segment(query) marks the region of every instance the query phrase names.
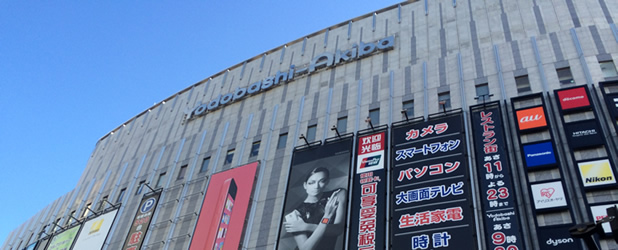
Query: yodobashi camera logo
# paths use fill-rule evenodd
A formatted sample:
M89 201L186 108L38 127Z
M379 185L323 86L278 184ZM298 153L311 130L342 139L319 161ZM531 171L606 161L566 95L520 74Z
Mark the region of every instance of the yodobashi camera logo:
M380 163L381 155L375 155L377 156L373 156L362 159L360 167L360 169L363 169L372 167L376 166Z
M153 208L156 201L156 199L154 198L148 198L141 207L140 209L141 213L146 213L152 209Z
M557 246L561 244L565 244L572 243L575 241L571 238L555 239L553 239L549 238L546 242L547 245L552 246Z

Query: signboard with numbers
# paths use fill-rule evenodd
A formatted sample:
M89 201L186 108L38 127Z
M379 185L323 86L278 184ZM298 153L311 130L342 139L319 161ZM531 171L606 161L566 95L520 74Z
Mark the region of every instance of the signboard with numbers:
M462 113L432 119L428 121L400 126L393 128L392 188L391 207L391 249L431 249L435 248L452 249L477 249L475 235L470 183L469 182L466 156L465 135L463 128L463 118Z
M367 250L372 249L385 249L386 203L386 173L385 169L386 155L386 131L358 137L356 157L356 165L352 193L349 249Z
M486 243L487 249L509 249L513 250L524 249L524 244L519 221L520 214L516 207L516 196L510 169L502 120L501 110L499 105L475 111L471 110L472 122L472 128L474 136L474 145L476 153L477 170L482 204L483 218L486 234L492 237L486 237Z

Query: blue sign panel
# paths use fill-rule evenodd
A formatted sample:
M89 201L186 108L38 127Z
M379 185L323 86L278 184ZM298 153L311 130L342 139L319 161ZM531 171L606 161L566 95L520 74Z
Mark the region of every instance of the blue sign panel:
M544 142L540 143L532 144L528 145L524 145L523 148L527 168L528 167L536 167L550 165L556 163L556 160L554 151L553 146L551 142Z

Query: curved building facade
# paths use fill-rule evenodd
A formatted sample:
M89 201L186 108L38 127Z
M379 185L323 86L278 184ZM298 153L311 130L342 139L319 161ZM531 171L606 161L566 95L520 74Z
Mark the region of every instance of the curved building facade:
M512 1L426 0L405 2L327 28L248 59L179 92L125 122L99 140L75 189L48 205L11 233L1 249L97 249L293 249L297 248L358 249L551 249L569 247L584 249L585 243L567 232L572 225L599 220L606 215L606 208L618 203L618 184L615 180L618 113L618 30L615 24L618 0ZM597 240L603 249L618 248L613 239L601 236Z

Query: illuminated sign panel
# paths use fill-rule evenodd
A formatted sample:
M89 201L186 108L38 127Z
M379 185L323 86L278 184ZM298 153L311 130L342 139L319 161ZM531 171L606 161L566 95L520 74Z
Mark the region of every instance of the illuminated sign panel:
M618 205L618 204L607 204L603 205L594 205L590 207L591 212L593 221L597 221L607 217L607 213L606 209L610 207ZM602 227L605 233L610 234L612 233L610 223L604 223L603 222Z
M547 124L546 118L543 107L537 107L521 110L516 111L517 121L518 126L520 131L529 129L545 127Z
M153 192L143 196L142 200L139 205L138 209L130 227L127 237L124 242L122 250L136 250L141 249L145 236L147 232L158 203L160 198L161 192Z
M604 143L601 130L598 128L596 120L588 120L586 121L576 122L572 123L568 123L564 125L565 129L565 133L569 142L570 146L575 149L601 145Z
M566 207L567 205L566 197L564 191L563 186L561 181L555 181L551 182L531 185L531 192L533 197L533 201L534 205L537 210L551 208Z
M356 172L353 178L353 183L351 207L350 232L349 244L348 249L385 249L386 204L387 194L385 162L386 138L386 132L381 132L359 137L357 141L356 164Z
M590 106L590 102L585 87L580 87L566 90L556 91L559 99L560 106L562 110L567 110L577 108Z
M485 107L479 111L471 110L472 122L472 128L474 135L474 142L478 175L483 213L483 219L485 223L486 235L492 235L486 238L487 249L520 249L524 249L524 239L521 233L521 227L518 219L520 215L517 209L516 198L509 163L500 107Z
M471 208L471 188L468 178L465 137L463 126L463 118L462 113L446 117L433 119L428 121L393 128L392 182L391 211L391 249L432 249L436 248L451 249L477 249L475 240L474 219L473 212Z
M556 159L552 143L550 142L543 142L539 143L524 145L523 148L525 158L526 166L530 168L549 165L556 164Z
M582 162L577 163L578 167L584 187L589 187L610 184L616 184L615 177L610 163L608 159L601 160Z

